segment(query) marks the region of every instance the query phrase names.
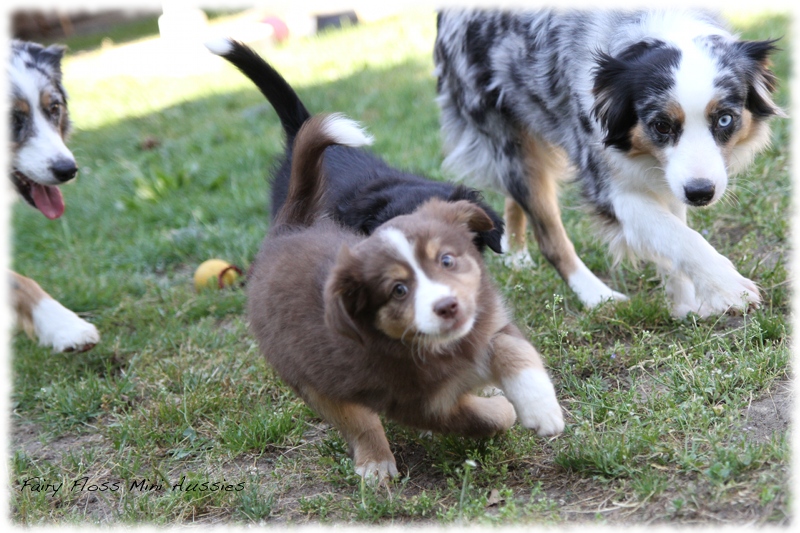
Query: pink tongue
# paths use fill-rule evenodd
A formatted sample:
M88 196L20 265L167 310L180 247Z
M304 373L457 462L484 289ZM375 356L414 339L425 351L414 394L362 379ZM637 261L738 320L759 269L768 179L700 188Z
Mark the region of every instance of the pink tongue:
M32 183L32 194L35 205L48 219L57 219L64 213L65 207L61 191L56 187L48 186Z

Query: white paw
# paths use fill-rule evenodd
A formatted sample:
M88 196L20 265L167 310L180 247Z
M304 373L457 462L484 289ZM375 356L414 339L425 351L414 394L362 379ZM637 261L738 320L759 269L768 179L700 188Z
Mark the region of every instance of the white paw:
M523 427L536 431L537 435L545 436L560 434L564 428L563 414L555 394L553 386L546 372L536 368L526 368L513 377L505 378L502 383L506 397L510 400L516 411L520 423Z
M398 474L394 457L381 461L369 461L355 468L356 473L367 481L382 483L389 478L395 478Z
M519 417L520 423L526 428L534 431L541 436L551 436L559 434L563 431L565 426L562 411L554 395L551 402L543 402L534 412L528 413L526 417Z
M568 283L570 287L578 296L585 307L592 308L606 301L624 301L629 298L623 294L613 290L600 280L578 259L578 267L569 278Z
M44 298L33 311L33 319L36 333L40 345L52 347L55 352L71 351L84 351L99 343L100 336L95 326L87 322L55 300L50 298Z
M535 264L526 247L512 252L503 253L503 262L505 266L514 270L520 270L533 267Z
M703 318L731 311L741 312L748 309L757 308L761 302L758 286L751 280L741 275L727 258L720 256L715 269L710 269L702 276L694 279L696 298L694 308L688 310L696 313ZM675 305L674 314L682 316L677 313L686 310L686 305Z

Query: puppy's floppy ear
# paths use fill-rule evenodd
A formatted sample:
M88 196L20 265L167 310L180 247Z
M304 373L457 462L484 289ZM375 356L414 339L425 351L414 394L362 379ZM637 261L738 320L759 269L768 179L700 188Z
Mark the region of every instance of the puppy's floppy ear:
M772 94L776 88L776 76L769 68L770 64L769 59L770 54L778 49L775 45L776 40L767 40L763 41L738 41L733 44L734 53L743 55L750 62L744 74L748 84L748 91L746 103L747 109L756 116L764 118L772 116L787 116L773 101Z
M476 204L466 200L462 200L455 202L442 202L440 201L428 203L433 212L439 213L448 221L457 224L465 224L469 230L476 233L489 231L494 228L494 224L486 211Z
M466 200L478 206L487 213L493 225L489 230L476 232L474 242L478 249L482 252L486 246L499 254L503 253L502 246L502 239L504 231L504 223L502 217L497 214L491 207L487 205L479 191L459 184L448 198L451 203L460 200Z
M325 320L327 327L338 333L363 344L364 340L356 321L356 316L367 306L367 299L362 275L360 259L355 256L347 246L343 245L339 253L335 264L327 281L324 294L325 314Z

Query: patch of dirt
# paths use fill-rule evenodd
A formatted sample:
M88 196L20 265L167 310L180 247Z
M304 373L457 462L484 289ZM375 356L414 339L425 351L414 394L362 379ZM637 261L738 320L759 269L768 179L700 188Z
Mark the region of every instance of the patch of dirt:
M98 433L82 435L68 435L49 440L41 438L41 429L35 423L17 422L12 425L11 438L11 449L21 451L33 461L41 464L47 462L64 470L63 464L71 454L79 468L86 467L86 473L71 479L45 479L47 483L64 483L59 490L65 495L69 493L70 506L81 510L87 518L103 521L113 521L115 514L113 501L99 492L84 490L71 486L77 483L82 484L83 488L107 482L122 481L115 477L107 466L96 466L106 462L101 459L111 453L112 447L108 439ZM11 478L10 483L12 490L19 490L23 480ZM94 464L84 466L83 459L94 454Z
M744 421L743 430L748 441L754 443L761 443L768 442L775 433L785 430L790 426L794 393L791 380L777 382L771 387L767 394L752 402L743 415Z
M60 463L67 452L81 451L96 447L111 446L101 434L95 434L60 437L52 441L41 444L41 430L35 423L14 423L11 437L12 449L24 451L26 455L39 460L44 460L53 463Z

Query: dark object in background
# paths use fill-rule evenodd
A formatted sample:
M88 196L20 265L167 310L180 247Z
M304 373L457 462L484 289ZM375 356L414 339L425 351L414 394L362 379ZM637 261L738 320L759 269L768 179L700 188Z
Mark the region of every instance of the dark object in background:
M318 15L316 16L317 24L317 32L332 28L340 28L345 25L345 21L349 25L356 25L358 22L357 14L353 10L344 12L332 14Z
M103 30L121 23L148 18L156 17L160 14L160 10L101 10L91 11L83 9L69 12L58 10L17 10L12 13L11 22L11 34L13 38L43 42L58 41L72 36L92 33Z

